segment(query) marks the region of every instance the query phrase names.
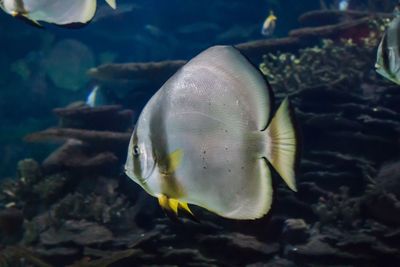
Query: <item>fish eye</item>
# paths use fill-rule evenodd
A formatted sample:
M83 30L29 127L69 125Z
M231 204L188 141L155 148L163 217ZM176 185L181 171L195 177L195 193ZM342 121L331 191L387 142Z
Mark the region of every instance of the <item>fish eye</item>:
M133 150L133 154L135 158L136 156L136 158L140 155L140 151L138 145L134 145Z

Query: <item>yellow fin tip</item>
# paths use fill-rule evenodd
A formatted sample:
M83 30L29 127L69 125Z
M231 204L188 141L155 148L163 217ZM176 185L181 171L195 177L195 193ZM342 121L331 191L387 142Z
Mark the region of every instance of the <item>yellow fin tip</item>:
M157 197L158 199L159 205L165 210L174 212L174 214L178 215L178 210L180 209L184 210L194 216L193 212L190 209L187 203L185 202L179 201L178 199L170 198L163 194L162 194Z

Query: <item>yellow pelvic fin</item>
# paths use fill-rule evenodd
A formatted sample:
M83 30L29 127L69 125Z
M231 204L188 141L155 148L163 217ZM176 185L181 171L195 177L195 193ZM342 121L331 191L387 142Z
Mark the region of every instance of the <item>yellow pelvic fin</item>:
M178 213L178 209L179 203L177 199L169 198L168 203L171 210L177 215Z
M185 211L194 216L187 203L185 202L179 201L178 199L170 198L163 194L162 193L159 197L158 195L158 201L163 210L167 212L172 212L176 215L178 215L178 210L180 209Z
M167 172L170 174L175 172L178 168L182 161L183 156L183 152L182 149L178 149L168 155L168 165Z

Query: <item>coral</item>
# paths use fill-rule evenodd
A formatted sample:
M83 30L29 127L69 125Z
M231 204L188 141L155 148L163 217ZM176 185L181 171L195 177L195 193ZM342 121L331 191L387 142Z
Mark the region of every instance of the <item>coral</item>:
M25 137L25 141L32 142L64 142L64 144L48 156L44 161L42 166L45 173L53 173L67 171L73 171L80 174L111 173L119 168L119 164L125 160L126 152L131 133L127 131L131 126L133 111L124 109L119 105L104 106L92 108L85 106L73 104L65 108L59 108L54 110L60 121L60 127L56 128L50 128L43 131L30 134Z
M323 197L319 199L318 203L313 205L313 209L316 214L319 218L319 226L322 227L333 224L340 227L353 228L353 229L358 227L360 223L360 198L351 198L347 187L341 187L339 194L330 193L327 198Z
M379 40L378 36L372 36L363 40L363 45L354 44L351 39L343 40L336 42L327 39L323 40L322 46L317 46L300 50L298 55L290 53L270 53L264 56L263 62L259 67L269 80L274 89L280 92L293 92L304 89L315 87L336 87L341 86L347 88L358 85L370 72L371 67L374 63L374 57L375 49ZM353 64L342 64L340 58L345 58Z
M167 79L181 67L186 61L178 60L176 61L170 61L147 63L143 63L109 64L105 64L89 70L89 76L98 80L136 80L155 81L159 81L163 82Z
M45 262L35 255L36 254L29 249L25 247L19 246L15 246L13 247L7 247L3 249L0 248L0 266L3 267L24 266L26 264L31 264L36 267L52 267L52 266Z
M69 180L66 174L58 173L53 175L48 176L33 186L33 193L37 194L41 200L42 199L45 203L51 203L61 196L67 182Z
M41 172L39 164L34 160L32 159L26 159L18 162L18 167L17 167L20 179L26 183L29 184L33 184L38 181L38 180L41 176Z
M24 217L22 211L18 209L14 208L6 208L8 209L1 210L0 213L0 243L4 244L15 243L20 237L24 220Z
M99 106L95 108L91 108L86 105L70 105L65 108L57 108L53 111L60 119L60 127L67 128L87 129L94 130L123 131L131 127L133 114L131 110L127 110L118 105ZM104 121L108 121L105 125Z
M282 230L283 239L286 242L290 244L297 244L306 242L309 237L310 233L309 232L309 225L302 219L295 219L292 218L285 220L284 225L283 232Z
M352 20L356 20L361 18L374 16L374 18L391 18L393 14L387 13L375 13L371 14L370 12L364 11L349 10L345 11L333 10L314 10L306 12L299 17L299 21L302 25L311 26L317 26L337 24L346 21Z
M69 267L107 267L126 258L132 257L140 253L140 251L132 249L127 249L129 250L118 251L114 251L110 253L110 251L98 251L96 252L96 256L97 256L101 255L99 259L95 259L93 260L86 258L73 264L66 266Z

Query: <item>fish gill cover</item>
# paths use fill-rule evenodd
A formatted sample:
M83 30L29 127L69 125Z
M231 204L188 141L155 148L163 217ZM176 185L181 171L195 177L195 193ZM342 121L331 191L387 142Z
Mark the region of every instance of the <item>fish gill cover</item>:
M0 195L0 266L259 266L389 266L400 260L400 217L399 136L400 126L399 89L397 85L377 75L373 68L376 57L376 49L386 26L391 17L390 13L371 13L360 10L341 12L330 9L307 12L299 18L304 27L292 31L283 38L251 41L249 37L230 39L261 70L272 86L278 103L288 94L293 105L302 139L302 157L296 177L298 192L294 193L274 176L275 201L269 215L258 220L236 221L224 219L196 206L189 206L201 223L183 217L179 223L167 219L156 202L122 173L134 120L147 101L166 80L197 51L186 48L199 41L190 40L180 56L161 58L171 60L149 63L127 56L122 65L111 60L124 58L119 50L92 45L82 36L78 37L63 30L60 38L52 36L52 30L47 30L38 37L36 30L22 24L19 32L0 30L16 46L7 53L0 53L3 62L10 63L1 75L1 166L11 165L16 175L1 174ZM92 50L77 59L65 57L76 65L95 54L95 63L85 64L91 83L100 86L112 105L90 107L83 101L87 95L90 86L81 72L76 80L83 84L78 91L69 86L75 77L60 77L67 79L58 86L48 71L58 71L58 64L46 69L49 56L64 40L74 38L79 52L82 45ZM393 1L356 1L349 1L355 6L383 11L392 10ZM277 16L277 30L285 17L280 10L286 6L285 1L273 1ZM243 1L216 1L214 8L240 6ZM40 40L24 48L21 35ZM181 28L183 35L202 27ZM268 7L260 18L257 31L268 13ZM155 58L166 51L161 48L152 54ZM335 1L325 1L328 8L335 7ZM24 138L27 144L16 143L15 138ZM14 27L15 21L6 20L7 27ZM148 41L152 50L159 44ZM23 159L12 165L12 158ZM184 1L189 8L193 1ZM69 47L61 53L70 54ZM145 50L131 52L140 55ZM203 25L207 30L217 28ZM115 41L109 38L107 45ZM177 49L184 45L177 43Z

